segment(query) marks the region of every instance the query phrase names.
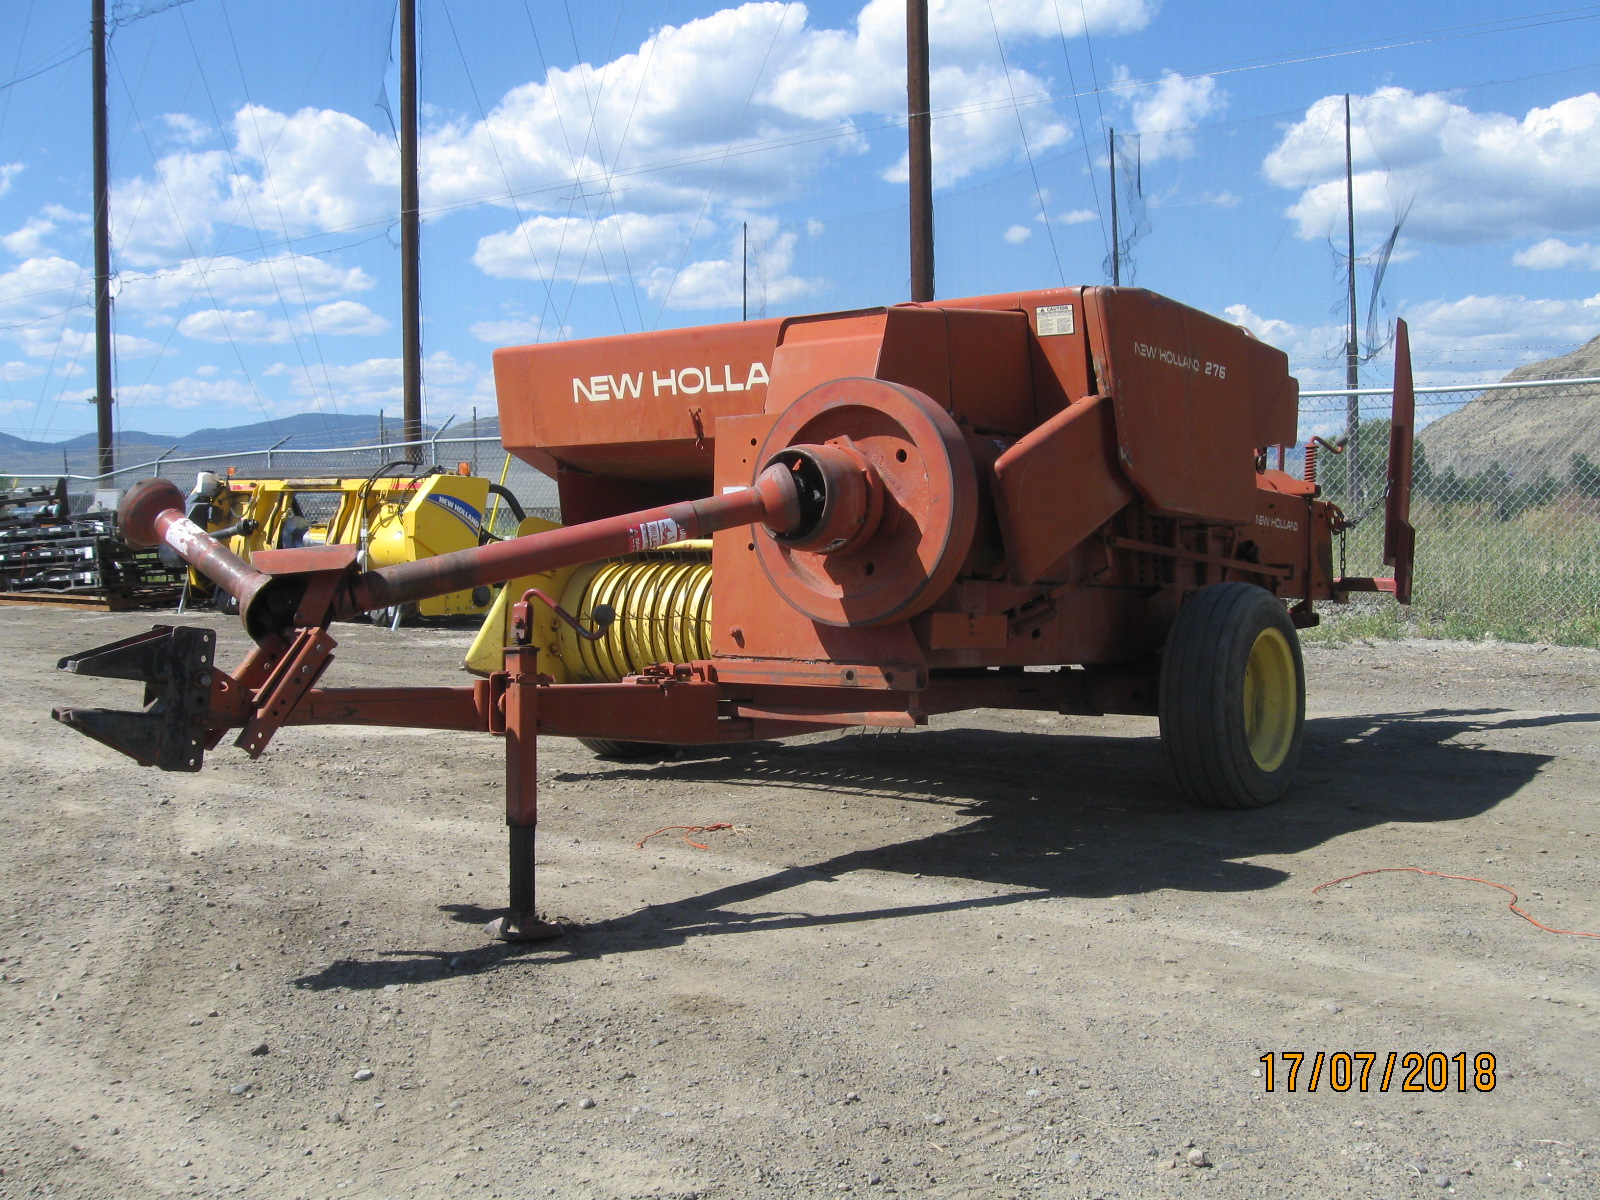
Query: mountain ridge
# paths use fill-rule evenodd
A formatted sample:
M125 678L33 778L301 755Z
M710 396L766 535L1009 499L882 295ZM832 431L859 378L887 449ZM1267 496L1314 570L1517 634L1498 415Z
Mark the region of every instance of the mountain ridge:
M181 458L207 454L265 450L288 438L283 450L331 448L392 443L400 438L400 422L390 419L381 420L375 415L350 415L307 412L241 426L205 427L180 436L154 434L138 429L117 430L114 445L117 464L125 468L167 457ZM52 474L93 475L96 469L97 440L95 434L82 434L57 442L36 441L0 432L0 474ZM477 437L499 437L498 418L492 417L477 420ZM447 422L450 437L473 437L471 422ZM425 438L439 432L439 426L424 424Z

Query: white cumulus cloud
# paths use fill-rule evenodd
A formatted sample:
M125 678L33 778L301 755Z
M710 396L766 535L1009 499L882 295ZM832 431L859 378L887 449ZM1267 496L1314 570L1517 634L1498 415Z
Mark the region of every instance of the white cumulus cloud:
M185 376L163 383L139 383L119 388L117 399L119 405L126 408L145 407L216 410L235 409L261 409L264 400L253 386L234 378L200 378Z
M1471 383L1497 379L1513 367L1538 361L1584 343L1600 332L1600 295L1574 300L1552 300L1518 295L1472 295L1451 299L1440 299L1408 305L1400 315L1407 321L1418 383ZM1276 318L1262 317L1242 304L1226 308L1226 316L1287 353L1304 389L1336 387L1344 382L1343 348L1347 331L1339 324L1302 325ZM1372 362L1362 367L1364 384L1383 384L1389 380L1389 366Z
M373 358L354 363L304 366L300 364L274 363L263 372L264 377L285 380L289 396L277 403L287 411L299 411L308 405L324 408L330 383L340 411L375 411L386 406L397 413L402 396L403 367L401 358ZM426 357L423 366L425 408L430 414L460 411L474 402L491 403L492 378L475 364L456 360L449 352L440 350Z
M1352 146L1356 220L1386 226L1409 207L1406 237L1439 243L1464 244L1571 233L1600 227L1592 186L1573 187L1574 180L1591 180L1600 151L1600 95L1590 92L1532 109L1522 116L1473 111L1442 93L1417 93L1392 85L1352 100ZM1343 97L1330 95L1315 102L1264 160L1265 176L1276 185L1301 192L1288 211L1303 238L1322 238L1345 217Z
M331 300L373 288L375 280L360 268L341 268L321 258L284 253L254 260L228 256L184 260L150 272L128 271L119 275L118 305L124 310L145 314L180 307L200 297L225 306L250 306L276 304L281 296L308 303Z
M905 105L904 6L899 0L869 0L844 29L817 26L805 4L766 0L727 8L681 25L664 25L648 42L604 64L557 69L507 92L483 120L450 122L423 138L424 204L448 205L489 197L525 210L519 226L481 240L473 261L486 272L505 277L611 282L630 272L660 295L662 270L675 270L689 229L729 231L736 221L794 194L832 156L866 150L865 127L892 123L889 145L898 144ZM987 166L1023 159L1024 140L1035 153L1067 142L1071 128L1049 103L1050 81L1017 66L1003 72L996 43L1127 32L1144 28L1156 9L1152 0L1091 0L1061 6L1056 0L936 0L929 11L935 183L945 186ZM694 277L671 286L672 299L730 294L716 259L685 267ZM769 297L802 293L799 280L773 278ZM904 157L883 171L891 182L905 179Z
M1205 119L1218 113L1225 107L1226 100L1212 76L1186 77L1170 70L1152 87L1134 94L1130 103L1135 130L1139 135L1139 152L1144 163L1151 163L1166 158L1187 158L1194 154L1194 145L1190 130Z
M596 219L535 215L514 228L480 238L472 259L482 272L497 278L562 279L599 283L628 278L630 264L636 270L657 262L681 246L693 223L673 214L655 215L625 212Z
M663 266L653 270L644 282L650 298L672 309L737 308L743 303L746 274L749 282L749 304L753 314L764 312L767 304L782 304L814 292L816 283L790 274L798 235L794 232L776 233L776 222L768 220L750 222L751 239L747 256L742 249L740 233L736 231L727 257L690 262L680 271Z
M1571 268L1600 270L1600 245L1585 243L1578 245L1569 244L1559 239L1550 238L1516 253L1513 257L1514 264L1529 269L1552 269Z
M358 302L343 300L320 305L291 319L274 316L256 309L230 310L213 308L190 313L177 323L177 331L187 337L202 342L273 344L287 342L298 334L349 336L367 336L384 332L390 327L388 321Z
M111 213L114 239L123 262L146 266L193 256L200 247L212 245L220 231L234 227L261 230L281 239L310 233L352 229L389 219L398 211L398 155L393 139L338 111L308 108L287 115L258 105L245 105L236 112L227 132L231 150L179 151L158 159L151 174L117 181L112 190Z
M538 341L543 324L538 317L510 317L502 319L479 321L470 326L469 332L479 341L495 346L527 345Z

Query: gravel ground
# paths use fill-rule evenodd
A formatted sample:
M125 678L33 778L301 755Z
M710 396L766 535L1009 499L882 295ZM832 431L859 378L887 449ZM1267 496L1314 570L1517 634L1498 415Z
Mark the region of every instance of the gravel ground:
M1599 1195L1600 941L1544 933L1506 910L1506 896L1479 885L1406 873L1364 876L1313 895L1312 886L1362 870L1411 865L1509 884L1535 918L1560 928L1600 931L1596 828L1600 653L1533 646L1406 641L1308 650L1312 709L1299 783L1288 802L1251 813L1196 812L1173 796L1150 720L969 712L906 733L829 735L688 755L652 767L603 762L559 738L541 745L543 898L571 934L531 948L489 943L480 927L504 900L500 747L477 735L303 728L284 731L258 764L226 746L195 776L146 771L49 720L52 705L132 705L136 686L55 673L55 659L146 628L150 617L14 608L1 615L4 838L0 843L0 1197L728 1197L897 1193L925 1197L1141 1197L1200 1192L1247 1197ZM343 626L330 684L451 683L470 631ZM1388 1053L1467 1054L1467 1090L1403 1092L1404 1063L1379 1090ZM1377 1053L1367 1090L1308 1086L1317 1051ZM673 834L634 846L658 826L729 822L698 850ZM1294 1092L1277 1058L1269 1093L1262 1055L1306 1051ZM1496 1056L1493 1091L1477 1089L1477 1054ZM231 660L243 649L233 625L216 618Z

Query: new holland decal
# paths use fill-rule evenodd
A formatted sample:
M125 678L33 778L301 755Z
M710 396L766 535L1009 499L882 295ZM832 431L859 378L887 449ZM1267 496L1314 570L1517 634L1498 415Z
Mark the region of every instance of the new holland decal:
M426 502L435 504L447 510L465 523L476 533L481 527L482 515L477 509L457 497L435 493L425 497Z

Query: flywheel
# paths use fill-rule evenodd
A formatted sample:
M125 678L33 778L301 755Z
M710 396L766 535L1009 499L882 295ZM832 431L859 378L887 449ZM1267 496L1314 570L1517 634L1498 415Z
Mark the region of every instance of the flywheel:
M798 535L757 533L757 557L770 582L791 606L814 620L833 626L876 626L906 619L926 609L951 586L972 544L977 519L978 487L972 456L955 421L940 405L916 389L877 379L843 378L820 385L803 394L780 416L768 434L758 459L764 468L778 461L790 466L802 480L816 477L815 504L807 529Z

